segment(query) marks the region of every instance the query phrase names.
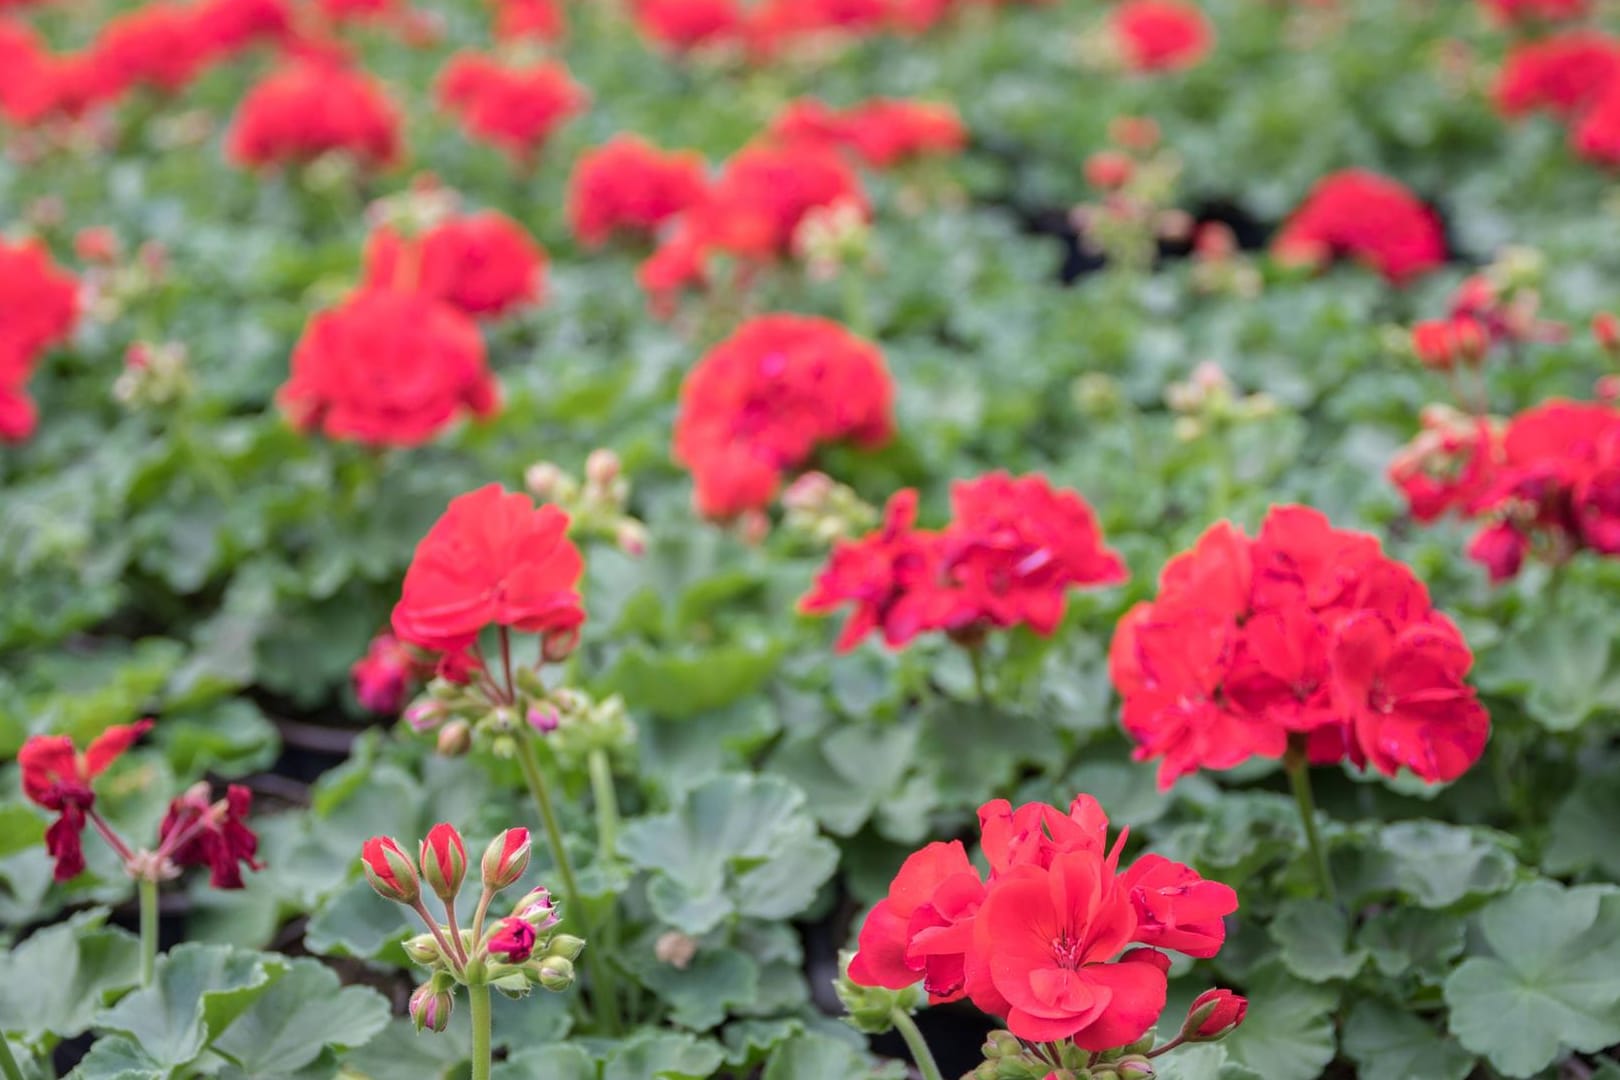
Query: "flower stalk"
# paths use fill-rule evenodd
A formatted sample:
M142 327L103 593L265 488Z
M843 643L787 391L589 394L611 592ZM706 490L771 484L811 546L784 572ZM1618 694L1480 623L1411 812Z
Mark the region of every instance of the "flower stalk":
M488 984L469 985L468 991L472 1041L471 1046L471 1080L489 1080L492 1063L492 1029L490 993Z
M905 1042L923 1080L942 1080L942 1074L923 1035L908 1012L897 1006L892 1012L893 1025Z
M158 882L150 876L138 879L138 893L141 957L140 964L141 986L149 986L153 980L159 941L159 903Z
M1322 898L1334 904L1338 902L1329 862L1317 828L1315 805L1309 771L1309 763L1300 736L1293 736L1284 758L1284 765L1300 815L1314 870Z

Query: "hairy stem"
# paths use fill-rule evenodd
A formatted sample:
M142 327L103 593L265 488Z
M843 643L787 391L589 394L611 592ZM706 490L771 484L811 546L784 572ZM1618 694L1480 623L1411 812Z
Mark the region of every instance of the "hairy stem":
M927 1043L922 1034L909 1014L900 1008L895 1008L892 1013L892 1019L895 1027L906 1043L916 1065L924 1080L942 1080L942 1075Z

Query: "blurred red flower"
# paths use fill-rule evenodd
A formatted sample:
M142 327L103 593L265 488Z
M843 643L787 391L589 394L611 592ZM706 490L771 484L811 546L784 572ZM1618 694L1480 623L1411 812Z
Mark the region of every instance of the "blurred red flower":
M411 239L386 226L376 229L368 240L365 253L365 288L418 292L445 303L470 316L499 318L518 308L543 302L547 261L545 253L517 222L495 210L450 218Z
M1402 284L1445 263L1447 254L1438 216L1399 183L1368 171L1351 169L1321 179L1283 227L1272 245L1273 255L1281 261L1316 266L1338 257L1350 257L1372 266L1394 284Z
M817 99L805 98L789 103L772 122L768 135L783 144L847 150L869 167L884 169L919 156L958 154L967 143L967 131L955 109L945 104L897 99L874 99L843 111L833 110Z
M1114 6L1110 14L1110 28L1118 48L1128 66L1138 72L1174 71L1189 68L1200 62L1213 46L1214 34L1207 18L1198 6L1181 0L1124 0Z
M344 152L364 166L387 167L401 158L400 115L380 84L360 72L352 71L331 62L300 60L283 65L256 85L243 101L226 139L226 155L240 167L253 168L302 163L332 152Z
M651 235L667 221L700 202L708 189L705 160L694 151L662 151L635 135L620 135L581 155L570 181L567 202L568 219L577 238L588 247L600 246L613 234Z
M531 161L559 127L586 108L590 97L561 64L553 62L511 67L483 54L464 52L450 58L436 83L440 106L458 117L470 138L489 143L519 162Z

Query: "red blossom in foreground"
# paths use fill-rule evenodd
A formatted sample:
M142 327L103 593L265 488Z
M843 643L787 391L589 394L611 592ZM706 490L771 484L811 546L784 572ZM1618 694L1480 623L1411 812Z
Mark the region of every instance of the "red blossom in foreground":
M1440 222L1435 213L1397 182L1365 170L1345 170L1321 179L1286 223L1272 245L1273 255L1281 261L1316 267L1337 257L1348 257L1371 266L1397 286L1443 265L1447 256Z
M431 440L465 410L481 417L494 414L498 403L498 389L487 367L483 342L476 326L457 310L420 293L369 289L312 318L292 355L290 376L276 397L294 427L375 446L412 446Z
M570 181L567 200L568 219L575 234L586 246L597 247L616 234L652 236L661 225L700 202L707 191L708 182L704 159L694 151L662 151L635 135L620 135L581 155Z
M213 802L207 783L201 783L172 802L159 828L159 850L175 868L205 866L209 868L211 887L230 890L243 888L242 865L254 871L263 868L257 859L258 839L245 823L251 808L252 792L244 786L233 784L228 787L225 798Z
M416 292L443 302L470 316L499 318L520 307L542 302L547 264L545 252L518 223L496 210L452 218L411 239L384 225L373 232L366 245L364 288Z
M59 882L70 880L85 869L81 838L94 813L93 780L103 772L153 725L149 719L130 725L115 725L106 729L80 754L69 737L38 735L30 737L19 750L17 756L25 798L58 816L45 832L46 851L54 860L53 878Z
M1215 957L1225 940L1224 918L1238 908L1237 896L1228 886L1204 880L1190 868L1153 854L1120 871L1123 834L1109 847L1107 817L1093 798L1081 794L1065 813L1052 806L1034 803L1015 808L1003 799L984 804L979 811L982 845L991 868L987 879L971 864L960 841L930 844L908 858L864 923L848 973L856 984L899 990L921 981L934 1004L969 998L984 1012L1002 1019L1015 1036L1038 1043L1069 1039L1086 1051L1110 1050L1133 1042L1153 1027L1165 1007L1167 948L1198 957Z
M1113 585L1127 579L1123 560L1105 546L1092 509L1075 493L1054 488L1039 474L1016 478L999 471L952 486L953 520L943 531L915 529L916 492L902 491L891 499L882 528L862 538L838 543L799 608L809 614L827 614L852 603L854 609L835 646L841 652L855 647L872 629L880 630L888 647L899 648L924 632L943 631L968 641L991 629L1024 625L1045 636L1054 632L1061 620L1068 588Z
M0 442L20 442L32 436L38 416L25 387L37 362L44 351L64 341L72 332L78 313L78 281L55 264L42 244L32 240L10 245L0 238Z
M308 162L327 153L343 152L365 167L388 167L401 157L400 114L380 84L365 75L331 63L305 60L285 64L254 86L242 103L226 139L226 154L236 165L253 169Z
M436 89L441 107L458 117L470 137L493 145L518 162L530 162L558 128L587 107L589 96L560 63L550 62L524 66L509 66L482 54L463 52L449 59L439 78Z
M1316 510L1294 506L1273 508L1253 540L1225 521L1209 529L1192 549L1171 559L1162 573L1158 598L1134 606L1120 622L1110 649L1110 675L1124 702L1122 721L1140 760L1160 759L1160 787L1201 768L1227 769L1254 757L1279 758L1296 746L1318 764L1348 759L1392 776L1403 766L1430 783L1457 779L1482 753L1489 731L1489 718L1464 679L1473 657L1453 624L1431 606L1426 588L1406 567L1384 555L1373 535L1336 529Z
M1128 67L1137 72L1175 71L1194 66L1203 59L1213 45L1213 31L1207 18L1199 7L1183 0L1123 0L1112 8L1109 24L1116 46Z
M694 473L696 506L706 516L723 520L769 504L785 474L803 465L820 445L846 440L866 449L881 446L893 435L893 384L879 349L827 319L794 315L768 315L750 320L704 356L683 382L674 433L673 457Z
M874 99L846 110L833 110L818 100L806 98L792 102L780 112L769 127L769 135L780 143L849 151L871 168L885 169L921 156L957 154L967 145L967 131L955 109L946 104L896 99Z
M492 484L455 498L416 548L391 620L399 639L431 651L457 653L475 644L482 629L494 625L529 633L566 633L577 629L586 619L577 585L583 571L582 557L567 536L569 517L551 504L536 508L530 497Z

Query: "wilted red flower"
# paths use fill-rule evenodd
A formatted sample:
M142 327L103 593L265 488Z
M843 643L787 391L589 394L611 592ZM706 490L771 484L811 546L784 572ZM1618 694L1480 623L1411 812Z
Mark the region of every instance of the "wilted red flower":
M480 417L494 414L498 404L498 389L487 367L484 346L476 326L457 310L420 293L369 289L312 318L292 355L290 376L279 392L277 400L293 425L302 431L321 430L328 436L378 446L413 446L435 437L465 409Z
M1255 756L1277 758L1296 745L1316 764L1348 759L1393 776L1403 764L1428 782L1452 781L1480 755L1488 729L1486 714L1462 679L1472 656L1450 622L1432 608L1425 588L1406 567L1386 557L1372 535L1334 529L1322 514L1304 507L1274 507L1254 540L1224 521L1205 533L1194 548L1166 565L1157 599L1135 606L1119 623L1110 652L1110 676L1124 700L1122 724L1137 744L1137 759L1160 758L1160 786L1200 768L1226 769ZM1409 654L1390 648L1369 661L1363 623L1376 618L1403 642L1446 640L1453 649L1440 667L1408 663ZM1435 708L1416 718L1426 701Z
M584 245L595 248L617 233L652 235L658 227L702 200L709 186L703 157L692 151L662 151L635 135L620 135L581 155L570 181L566 207L572 230Z
M1620 72L1620 41L1596 31L1578 30L1517 44L1509 54L1495 82L1494 96L1498 109L1509 118L1541 109L1572 118L1601 98Z
M396 162L401 154L400 115L381 85L363 74L326 62L302 60L283 65L256 85L244 99L226 139L226 155L241 168L257 168L306 162L330 152L344 152L363 165L383 168Z
M511 964L519 964L529 959L537 940L537 931L528 921L515 917L508 917L501 920L487 940L488 952Z
M589 96L560 63L550 62L512 68L482 54L463 52L449 59L436 86L441 107L457 116L470 137L492 144L519 162L531 160L560 126L587 106Z
M46 851L55 861L53 876L58 882L70 880L85 869L81 839L83 830L94 816L93 779L103 772L152 726L151 720L143 720L131 725L112 725L93 740L82 754L77 752L71 739L65 736L32 735L17 752L24 797L59 817L45 830Z
M435 226L416 238L407 238L387 226L376 229L366 243L364 287L385 290L415 291L441 301L471 316L499 318L522 306L540 303L543 299L547 262L545 253L519 224L496 210L456 217Z
M945 104L899 99L874 99L843 111L833 110L817 99L804 98L790 103L776 116L769 129L770 137L784 144L851 151L867 166L884 170L916 157L959 153L967 143L967 131L955 109Z
M752 319L707 353L683 382L674 434L674 457L693 471L698 509L709 517L726 518L766 504L785 473L803 464L819 444L847 440L867 449L881 446L893 435L893 384L879 349L829 320L798 315L769 315Z
M932 843L909 857L862 926L848 975L856 984L902 990L921 980L933 1004L969 997L983 1011L1003 1019L1014 1035L1034 1042L1073 1038L1083 1050L1110 1050L1132 1042L1153 1026L1164 1006L1167 948L1202 957L1215 956L1224 941L1224 918L1238 908L1235 892L1161 856L1148 856L1122 872L1118 870L1124 835L1108 845L1108 819L1094 799L1081 794L1065 813L1052 805L1028 804L1015 809L1003 799L984 804L979 811L982 845L991 869L986 880L968 860L961 842Z
M1565 21L1584 17L1590 9L1590 0L1479 0L1480 5L1497 21L1504 25L1520 25L1528 23Z
M1274 256L1283 261L1315 266L1339 256L1351 257L1374 267L1394 284L1402 284L1445 263L1446 253L1441 226L1437 215L1397 182L1362 169L1341 171L1320 180L1271 245Z
M586 619L577 585L584 568L581 556L567 536L569 517L552 504L537 508L526 494L507 492L493 483L454 499L417 547L393 613L393 629L402 640L428 650L455 653L475 644L480 631L492 624L529 633L567 631L579 627Z
M1207 18L1198 6L1180 0L1123 0L1114 6L1110 14L1110 28L1117 47L1130 69L1141 72L1170 71L1192 67L1202 60L1213 45L1213 31Z
M251 808L252 793L246 786L230 784L224 799L212 801L207 783L200 783L172 802L159 828L159 851L176 867L205 866L209 868L211 887L232 890L243 888L242 865L254 871L263 868L256 858L258 839L245 822Z
M684 52L697 47L736 42L742 38L745 25L743 10L737 0L633 0L632 16L638 30L646 39L677 52Z

